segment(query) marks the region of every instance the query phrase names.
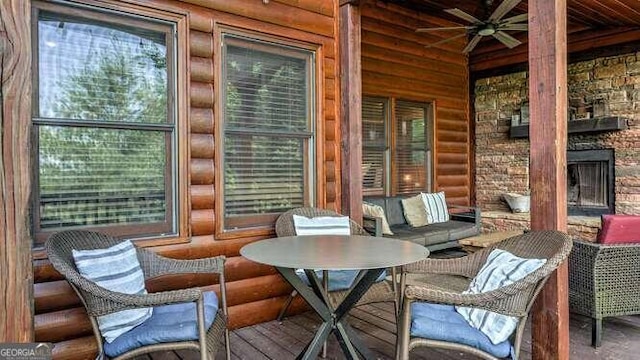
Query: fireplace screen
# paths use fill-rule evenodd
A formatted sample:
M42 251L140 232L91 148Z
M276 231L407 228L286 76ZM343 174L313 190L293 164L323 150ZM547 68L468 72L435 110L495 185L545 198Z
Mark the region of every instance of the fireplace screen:
M597 215L607 213L613 213L614 209L613 204L614 195L613 190L613 178L614 174L613 163L613 150L589 150L587 151L569 151L567 157L567 197L569 213L573 215Z

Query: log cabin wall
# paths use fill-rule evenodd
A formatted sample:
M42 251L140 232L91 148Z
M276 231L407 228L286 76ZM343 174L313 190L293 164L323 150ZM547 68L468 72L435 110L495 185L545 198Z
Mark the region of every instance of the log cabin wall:
M435 111L434 122L433 170L434 190L445 191L448 203L463 205L470 205L472 189L470 151L471 130L469 112L469 82L467 57L461 53L466 40L458 40L431 47L426 46L442 40L450 34L430 33L415 33L416 28L434 26L453 26L457 25L428 14L408 10L396 5L369 0L362 2L362 88L363 95L394 97L398 99L433 103Z
M221 240L216 237L216 199L214 189L217 176L222 173L215 168L215 130L214 115L217 90L214 38L216 26L224 25L316 45L319 65L318 111L316 139L318 154L316 198L318 206L338 210L340 201L339 184L339 90L336 79L338 71L337 21L338 1L324 0L273 0L266 4L257 0L190 0L186 1L155 0L151 1L127 1L158 9L187 13L189 21L188 39L190 84L188 93L190 130L188 135L190 146L189 166L190 180L188 191L190 199L189 220L191 239L185 243L157 246L151 248L166 256L178 258L198 258L223 254L227 257L226 269L227 291L231 328L237 328L274 319L292 289L271 267L253 263L239 256L239 249L245 244L270 235L253 235ZM52 267L42 256L34 262L35 341L55 343L54 359L95 359L96 346L85 310L68 284ZM204 275L162 277L147 285L151 292L196 286L217 290L216 280ZM292 311L301 308L302 303L294 303Z

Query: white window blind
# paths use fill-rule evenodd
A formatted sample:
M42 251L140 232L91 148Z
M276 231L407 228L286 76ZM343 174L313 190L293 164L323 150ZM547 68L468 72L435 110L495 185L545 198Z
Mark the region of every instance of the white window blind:
M385 171L385 158L387 147L387 101L384 99L368 97L364 97L362 101L362 141L363 145L362 158L363 190L365 195L383 195L385 191L385 184L386 180Z
M313 157L311 152L313 129L313 88L312 84L313 52L240 37L228 34L224 38L224 62L223 67L224 85L224 202L225 228L229 229L267 225L279 214L289 209L309 204L311 181L310 171Z
M426 107L422 104L402 101L397 101L395 107L395 132L396 136L394 156L395 167L396 193L400 194L415 193L427 190L427 171L428 167L427 158L428 144L426 127L427 123Z
M173 30L172 25L79 9L71 16L62 6L60 13L40 10L37 17L38 49L36 87L38 93L33 120L37 137L37 193L35 219L36 232L49 232L78 227L98 228L116 235L145 236L167 234L175 231L174 215L174 166L175 130L172 100L172 46L170 42Z

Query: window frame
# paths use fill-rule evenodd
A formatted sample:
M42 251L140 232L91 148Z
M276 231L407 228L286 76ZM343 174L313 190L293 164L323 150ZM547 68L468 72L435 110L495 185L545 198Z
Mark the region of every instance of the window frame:
M434 163L435 155L434 147L435 143L435 101L410 99L402 97L363 94L363 99L371 99L375 101L381 101L385 103L385 139L386 149L384 158L383 177L383 192L368 191L363 187L363 196L393 196L405 194L398 192L398 172L395 159L398 151L396 131L398 120L396 114L397 103L411 104L424 109L425 115L425 138L426 142L425 157L426 180L425 187L422 191L432 192L434 187L435 169Z
M32 4L32 49L33 53L32 72L33 95L32 100L32 140L34 145L31 152L32 166L32 199L31 203L34 257L41 258L45 256L41 246L51 233L61 230L42 230L39 226L39 167L38 130L40 125L69 125L77 127L153 130L164 132L167 146L165 176L170 174L170 181L166 182L165 189L171 189L170 194L165 200L168 211L163 224L138 225L86 226L80 229L97 230L114 236L134 239L139 246L151 246L189 242L189 210L188 178L188 115L187 80L188 48L188 24L186 12L148 7L106 0L90 0L62 1L54 3L34 0ZM53 12L60 15L92 19L98 13L105 16L100 17L100 22L115 23L123 21L128 25L133 27L164 32L167 48L172 50L167 55L167 114L169 122L161 124L148 124L140 126L129 126L125 123L98 122L93 120L59 119L40 118L39 109L39 52L38 15L39 11ZM130 234L133 227L154 234L141 236Z
M304 168L305 177L304 200L304 206L317 206L321 201L317 195L321 193L323 178L323 153L322 130L323 108L322 104L323 84L321 80L324 74L321 65L323 57L321 45L289 38L281 34L258 32L236 25L217 23L214 27L215 48L221 50L214 53L214 61L216 78L221 80L216 81L216 104L225 104L225 92L221 87L224 82L223 66L225 53L223 39L227 36L235 37L253 44L253 48L257 48L276 53L274 49L291 48L294 53L297 49L310 52L308 64L309 68L308 78L310 82L308 92L310 122L309 129L311 136L305 141ZM242 225L235 228L225 228L225 208L224 179L217 175L214 180L215 191L217 195L215 201L215 238L220 240L233 239L250 236L274 235L275 222L279 214L259 216L259 225L252 226L254 222L247 219L239 221L235 224ZM215 132L214 140L216 145L215 169L221 169L218 174L224 174L225 161L224 157L225 117L226 106L214 106Z

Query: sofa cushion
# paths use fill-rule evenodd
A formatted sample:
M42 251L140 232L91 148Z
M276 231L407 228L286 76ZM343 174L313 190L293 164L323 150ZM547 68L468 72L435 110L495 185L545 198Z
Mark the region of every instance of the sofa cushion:
M489 338L484 334L478 330L470 326L462 316L456 312L454 306L450 305L435 304L423 302L417 302L412 304L411 309L411 336L443 341L453 342L470 346L482 350L499 358L504 358L512 355L512 347L509 341L505 341L496 345L492 344Z
M446 202L445 193L441 191L437 193L422 193L423 199L427 213L428 221L429 224L446 222L450 220L448 209Z
M196 303L194 302L158 306L153 308L153 314L150 318L140 325L115 339L112 343L105 343L104 348L105 354L110 357L115 357L133 349L143 346L161 343L195 340L198 340ZM204 301L205 329L209 329L215 318L218 308L218 299L214 291L203 293Z
M478 235L479 231L478 227L474 223L464 222L465 221L450 220L445 224L450 224L449 233L449 240L458 240Z
M415 228L415 230L421 233L425 238L425 245L427 246L446 242L450 241L450 226L446 223L441 223L439 224L432 224L419 228Z
M406 224L407 222L404 216L401 200L404 199L401 197L389 197L385 199L385 209L387 214L387 218L391 226L401 224Z
M597 241L603 244L640 243L640 215L602 215L602 222L601 229L598 234Z
M417 244L424 246L426 245L425 240L424 234L416 229L420 228L413 228L406 224L401 224L399 225L395 225L391 227L391 228L394 233L394 238L399 240L410 241Z
M363 215L371 216L381 218L382 228L382 233L385 235L395 235L392 231L389 226L384 209L381 205L375 204L371 204L363 201Z
M427 225L428 221L427 212L424 204L422 195L418 193L418 195L401 200L403 208L403 213L406 220L409 225L413 227L419 227Z

